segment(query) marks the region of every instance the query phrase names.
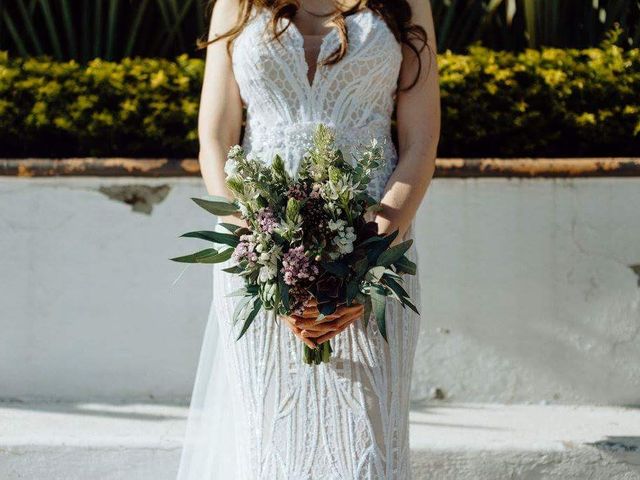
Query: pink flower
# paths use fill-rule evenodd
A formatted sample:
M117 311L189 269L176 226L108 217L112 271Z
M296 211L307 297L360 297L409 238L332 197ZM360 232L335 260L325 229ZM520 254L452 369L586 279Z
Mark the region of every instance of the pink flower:
M287 285L297 285L302 281L313 281L319 273L318 266L308 258L305 254L303 246L298 246L291 249L284 254L282 262L283 263L282 272L284 276L284 280Z
M242 235L238 244L235 248L232 257L234 261L239 262L247 260L251 266L256 263L258 259L258 254L256 251L256 245L253 240L254 240L252 235Z
M259 226L260 230L265 233L272 233L274 229L278 227L279 224L273 212L269 207L265 207L260 209L257 214L257 219Z

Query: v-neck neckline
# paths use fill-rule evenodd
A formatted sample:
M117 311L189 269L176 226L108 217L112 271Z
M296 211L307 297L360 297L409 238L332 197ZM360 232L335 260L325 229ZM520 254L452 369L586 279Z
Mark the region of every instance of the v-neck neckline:
M289 22L285 29L291 34L294 39L295 46L301 58L300 59L304 68L304 77L305 85L310 92L314 91L317 83L317 79L324 67L320 62L325 58L326 48L332 38L338 34L337 28L333 25L326 34L318 34L317 36L322 37L318 54L315 62L316 66L313 76L313 78L309 79L309 73L310 65L306 58L305 43L305 38L296 24L291 19L285 19ZM352 21L361 15L370 12L369 8L364 8L344 18L346 22Z
M305 41L305 37L302 33L297 25L292 20L288 19L289 23L288 27L296 38L298 42L298 48L301 55L304 68L304 77L309 90L314 90L315 85L318 74L322 66L321 63L326 46L331 36L337 34L335 26L332 26L328 32L324 34L318 34L317 37L321 37L320 46L315 62L315 70L312 78L309 78L309 71L311 67L306 55Z

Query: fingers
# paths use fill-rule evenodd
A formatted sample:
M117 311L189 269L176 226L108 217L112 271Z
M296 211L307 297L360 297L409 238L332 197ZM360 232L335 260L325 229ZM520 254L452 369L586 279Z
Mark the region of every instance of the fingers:
M335 313L324 317L319 323L317 320L318 312L311 309L306 310L302 315L294 315L282 317L286 322L291 331L307 345L311 348L317 348L318 345L331 339L343 331L361 316L364 310L364 305L354 305L349 307L345 306L338 307ZM316 302L313 299L308 305Z
M322 321L318 322L316 318L310 319L305 319L301 317L293 316L293 320L298 327L305 329L305 328L310 329L320 329L329 324L333 321L339 317L326 317Z
M346 315L340 318L337 322L335 330L326 333L322 335L315 338L315 342L319 345L331 339L346 329L360 317L361 313L355 312L350 315Z
M316 318L318 317L320 313L318 309L314 307L310 307L312 308L305 308L305 309L301 315L296 315L303 318Z
M354 312L362 313L364 310L364 306L360 304L356 304L358 305L346 306L341 306L337 308L335 314L341 316L347 314L356 313Z
M340 327L336 330L331 332L326 333L323 335L314 339L317 345L319 345L333 338L351 325L355 319L350 320L352 321L346 322Z

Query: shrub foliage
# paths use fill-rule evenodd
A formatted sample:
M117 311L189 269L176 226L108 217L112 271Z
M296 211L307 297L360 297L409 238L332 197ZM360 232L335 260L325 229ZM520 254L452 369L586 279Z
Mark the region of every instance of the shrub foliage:
M73 59L84 62L96 57L113 60L134 56L172 58L183 53L197 56L196 40L206 34L208 0L141 0L124 2L120 0L11 0L0 2L0 49L25 57L47 55L60 61ZM584 48L596 45L616 26L623 30L618 43L627 47L637 47L640 40L640 0L430 0L437 33L438 50L462 52L472 43L480 41L486 47L501 50L522 51L525 47L536 48L547 46L567 48Z
M583 50L541 49L516 54L473 47L467 55L444 53L439 58L443 121L439 155L443 157L586 156L627 156L640 154L640 49L625 50L606 42L602 47ZM128 156L133 157L194 157L197 152L196 120L203 67L202 60L182 56L173 61L158 59L126 59L118 63L95 60L83 66L75 62L58 63L45 58L35 59L10 58L7 53L0 53L0 157Z

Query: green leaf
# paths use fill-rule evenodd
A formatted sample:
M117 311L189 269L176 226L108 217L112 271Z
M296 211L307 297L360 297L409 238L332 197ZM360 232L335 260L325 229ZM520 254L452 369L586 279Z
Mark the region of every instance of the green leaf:
M248 295L240 298L236 304L232 315L232 319L234 326L240 322L245 320L249 312L247 310L248 305L258 297L253 295Z
M417 271L417 267L415 263L409 260L406 256L402 256L397 260L393 263L393 265L398 273L405 273L411 275L416 275Z
M384 274L386 269L384 266L376 266L374 267L373 267L367 272L366 279L374 283L378 283Z
M383 278L387 287L395 293L400 301L401 305L409 308L417 314L420 315L420 313L415 305L411 301L410 296L402 286L393 278L387 275L386 274Z
M361 277L366 274L369 264L368 260L366 256L358 260L353 264L353 268L355 272L356 277Z
M418 315L420 315L420 313L417 308L408 298L404 298L402 301L402 303L405 307L406 306L416 313Z
M397 237L399 234L399 230L397 229L390 234L385 236L384 238L387 244L387 246L391 244Z
M364 246L374 243L381 242L385 239L381 236L372 236L374 237L370 237L358 245L358 248Z
M236 265L222 269L224 272L232 274L239 274L243 272L244 272L244 270L241 266L237 265Z
M346 302L347 306L351 306L355 298L359 291L358 287L359 283L358 281L353 280L349 282L348 282L346 286Z
M367 257L371 263L376 263L378 258L383 252L389 248L389 246L395 239L398 235L399 231L397 230L392 233L384 237L382 241L377 242L368 249L367 250Z
M233 253L233 249L228 249L218 252L217 250L210 248L192 254L170 259L172 261L183 263L197 263L210 264L221 263L229 259Z
M289 198L286 208L286 218L289 222L294 223L296 222L300 211L301 203L293 198Z
M181 237L190 238L197 238L209 241L220 244L229 245L227 246L233 247L237 246L239 242L239 238L235 235L231 234L213 231L196 231L194 232L189 232L182 235Z
M397 294L400 299L405 298L410 298L409 294L406 291L401 284L391 277L385 274L382 279L387 286L393 291Z
M366 296L362 304L364 305L364 306L363 318L365 330L368 326L368 324L371 316L372 310L372 303L371 298L370 296Z
M272 168L274 172L280 179L284 180L288 179L288 174L287 174L284 162L280 155L276 154L273 160L272 164Z
M375 285L370 286L370 296L372 305L372 309L379 330L384 339L388 341L386 327L386 291L383 286Z
M321 315L325 316L330 315L334 313L337 307L336 302L334 301L330 301L328 302L322 303L318 305L318 309Z
M256 317L260 311L262 307L262 301L257 297L254 302L253 307L243 324L242 328L237 340L240 340L244 335L253 322Z
M221 222L221 223L216 224L219 226L226 229L228 231L232 233L235 233L240 227L239 225L235 225L235 224Z
M409 239L382 252L377 260L377 265L388 267L403 256L409 249L413 243L413 239Z
M278 276L278 285L280 293L282 304L286 311L289 312L290 310L289 287L283 280L282 276Z
M210 196L202 198L191 198L196 204L210 213L219 216L226 216L235 213L239 211L238 207L227 199L223 197L215 196Z

